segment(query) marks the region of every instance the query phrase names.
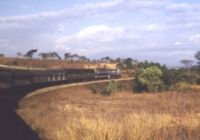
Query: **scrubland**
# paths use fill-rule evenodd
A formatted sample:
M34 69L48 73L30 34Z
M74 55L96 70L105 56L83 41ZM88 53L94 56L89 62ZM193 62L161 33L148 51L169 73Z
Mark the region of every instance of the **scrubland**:
M81 87L72 87L34 96L21 100L17 112L33 130L37 132L41 139L48 140L200 140L200 92L190 93L164 92L162 93L149 93L135 94L130 91L123 91L117 92L109 96L103 96L99 94L95 94L87 87L79 86Z

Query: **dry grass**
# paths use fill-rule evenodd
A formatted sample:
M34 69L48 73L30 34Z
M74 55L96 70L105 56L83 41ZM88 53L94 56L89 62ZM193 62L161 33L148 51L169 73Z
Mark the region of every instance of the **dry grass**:
M134 94L125 91L120 93L116 93L109 97L105 97L97 94L93 94L87 87L77 87L75 88L72 87L60 90L27 98L21 101L19 105L18 114L31 126L33 130L37 131L41 138L46 140L123 140L200 140L200 93L178 94L179 93L141 94Z
M50 60L34 59L12 58L0 57L0 64L4 65L13 66L25 67L34 68L93 68L106 68L115 69L116 67L116 63L104 63L86 62L76 61L72 62L68 60L69 61L63 60Z

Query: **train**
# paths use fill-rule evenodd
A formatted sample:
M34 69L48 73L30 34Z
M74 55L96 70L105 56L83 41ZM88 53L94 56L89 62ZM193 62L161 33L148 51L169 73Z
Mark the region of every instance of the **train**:
M0 89L5 88L28 85L32 84L53 83L59 82L66 83L78 82L95 80L104 79L113 79L120 78L121 74L119 69L99 69L101 68L93 69L85 69L71 68L55 69L35 68L28 68L14 67L0 66Z

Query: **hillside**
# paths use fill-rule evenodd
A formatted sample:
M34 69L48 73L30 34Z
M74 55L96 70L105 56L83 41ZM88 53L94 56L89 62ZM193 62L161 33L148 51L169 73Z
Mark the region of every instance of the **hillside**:
M45 94L41 94L26 98L20 102L17 112L26 122L31 128L37 132L42 139L55 140L80 140L78 139L87 140L95 140L93 139L104 140L106 139L111 140L113 139L118 140L171 140L196 140L200 139L200 96L199 92L187 94L185 94L170 92L159 94L134 94L129 91L125 91L117 92L110 96L103 96L99 94L94 94L85 86L80 86L75 88L71 87L54 91L50 91Z
M14 58L10 58L0 57L0 63L1 65L16 66L20 67L37 68L105 68L114 69L116 68L116 64L114 63L105 63L89 62L73 61L75 62L63 60L47 60L36 59Z

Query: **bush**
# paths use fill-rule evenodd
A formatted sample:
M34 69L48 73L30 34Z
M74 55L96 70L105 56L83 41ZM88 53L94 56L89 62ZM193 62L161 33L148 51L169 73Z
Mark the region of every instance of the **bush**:
M163 82L161 78L162 74L161 68L160 70L157 66L150 66L152 67L148 67L144 69L141 69L136 75L134 81L134 87L136 91L140 91L145 90L149 92L155 92L160 91L163 87Z
M158 63L154 63L146 61L138 64L138 70L135 77L134 82L133 80L134 85L133 87L134 91L140 92L143 91L149 91L147 84L144 84L140 79L142 78L138 75L141 75L142 71L146 70L148 68L152 67L156 67L160 69L162 74L160 75L161 82L157 88L159 90L169 90L175 87L173 86L181 82L186 82L189 84L200 84L200 70L197 66L196 68L195 66L190 69L183 69L185 68L179 69L168 69L165 65L161 65ZM144 77L149 78L149 75L145 75L147 76L142 76ZM151 81L150 83L152 83Z
M179 82L170 88L174 91L176 91L182 93L186 93L194 91L193 90L192 86L188 83L186 82Z
M116 92L119 88L119 84L116 82L112 80L113 81L109 81L108 84L109 85L107 85L103 88L102 89L100 93L102 94L100 95L109 96L111 95L111 93Z
M93 85L89 86L89 89L93 92L91 93L97 94L95 93L100 93L102 95L106 96L110 96L112 93L117 91L120 90L121 87L119 83L118 85L118 82L116 82L112 80L112 81L109 82L105 84L91 84Z
M106 96L110 96L112 91L108 88L103 88L100 93L101 95Z
M89 87L92 92L92 93L96 94L98 92L98 88L97 84L93 84Z

